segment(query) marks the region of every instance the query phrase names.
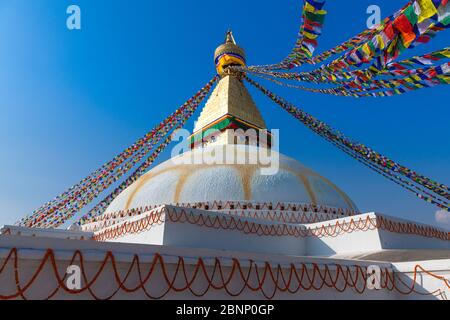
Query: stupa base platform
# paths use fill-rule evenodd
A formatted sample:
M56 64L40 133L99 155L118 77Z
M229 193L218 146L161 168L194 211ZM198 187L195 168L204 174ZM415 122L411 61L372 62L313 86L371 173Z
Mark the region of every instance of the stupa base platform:
M368 213L312 223L294 223L282 222L280 213L261 210L246 210L230 213L165 205L134 216L100 221L84 227L85 230L94 231L94 240L130 243L138 243L197 248L205 248L246 252L269 253L299 256L328 256L391 249L443 249L450 250L449 233L433 227L375 213ZM286 221L299 219L300 213L283 212Z
M224 299L228 300L235 299L446 299L449 295L450 259L441 259L449 251L435 251L435 260L399 262L394 263L353 259L296 256L165 246L76 240L37 236L8 234L0 236L0 299ZM70 285L69 266L78 266L81 277L81 288L73 289ZM379 289L371 288L368 282L368 268L380 267ZM402 256L409 252L409 257L414 257L413 251L403 250Z

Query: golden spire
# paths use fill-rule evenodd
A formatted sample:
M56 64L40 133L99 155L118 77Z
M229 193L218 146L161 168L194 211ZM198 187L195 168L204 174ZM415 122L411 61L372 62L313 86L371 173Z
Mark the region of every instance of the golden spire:
M231 44L229 43L236 45L236 42L233 35L232 31L229 29L226 34L225 40L225 44Z

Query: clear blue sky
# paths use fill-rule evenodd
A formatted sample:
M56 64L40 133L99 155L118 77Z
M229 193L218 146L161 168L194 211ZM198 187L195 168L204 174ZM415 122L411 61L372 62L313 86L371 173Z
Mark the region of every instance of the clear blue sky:
M12 223L81 179L129 145L182 103L214 75L213 51L223 40L225 31L231 26L237 40L246 50L250 64L276 63L289 52L297 34L302 0L225 1L195 0L188 1L62 0L0 0L0 178L0 224ZM317 117L399 162L443 183L450 184L449 88L442 86L384 99L357 99L314 94L279 87L263 81L270 88ZM295 158L332 180L350 195L362 211L374 211L427 223L434 223L435 208L367 169L315 135L259 93L251 91L270 128L281 128L281 151ZM333 47L366 28L366 8L372 4L379 4L384 18L405 4L407 0L341 0L328 2L326 7L329 12L317 53ZM69 31L66 27L66 8L72 4L80 5L82 12L82 31ZM431 44L407 52L404 57L427 52L449 45L449 31L441 33Z

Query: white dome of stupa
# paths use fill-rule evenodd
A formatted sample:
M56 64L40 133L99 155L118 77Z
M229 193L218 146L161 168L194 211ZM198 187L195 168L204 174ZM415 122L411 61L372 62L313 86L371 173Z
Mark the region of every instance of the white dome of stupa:
M220 201L225 202L230 201L259 203L290 203L313 204L348 210L357 210L356 206L348 196L332 182L306 167L296 160L276 152L272 150L272 159L279 159L278 171L274 174L265 175L263 169L268 167L260 164L207 164L203 163L195 164L193 159L201 159L202 154L209 154L211 147L195 149L173 158L157 166L148 172L118 196L106 210L106 214L124 210L135 209L166 204L190 204ZM246 159L256 159L261 148L242 145L226 145L226 155L234 153Z

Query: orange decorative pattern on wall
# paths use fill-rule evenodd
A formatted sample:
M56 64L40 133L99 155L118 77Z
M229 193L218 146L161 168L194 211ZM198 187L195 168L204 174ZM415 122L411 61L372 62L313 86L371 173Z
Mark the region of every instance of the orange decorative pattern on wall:
M411 234L430 238L434 238L446 241L450 241L450 233L430 227L423 226L412 223L399 222L388 219L384 217L355 217L348 221L337 221L319 226L312 227L284 224L268 225L255 222L246 221L236 216L232 216L195 213L188 209L176 209L168 207L163 207L158 210L150 212L148 215L138 220L130 222L125 221L117 227L113 227L99 232L95 234L94 239L98 241L104 241L118 238L128 234L136 234L148 230L155 225L161 224L168 219L168 221L176 223L187 223L209 228L228 230L236 230L248 234L252 234L260 236L282 236L305 237L311 236L316 237L335 237L347 233L358 231L366 231L379 229L391 232L405 234Z

